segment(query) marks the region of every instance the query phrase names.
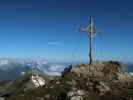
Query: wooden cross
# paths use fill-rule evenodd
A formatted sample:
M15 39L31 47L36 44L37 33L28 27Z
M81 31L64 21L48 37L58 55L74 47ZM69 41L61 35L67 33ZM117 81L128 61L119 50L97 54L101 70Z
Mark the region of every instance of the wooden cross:
M96 29L94 25L93 18L94 17L90 16L90 20L89 25L85 28L81 28L81 32L87 32L89 40L89 64L92 65L93 64L92 51L92 39L94 36L96 32Z

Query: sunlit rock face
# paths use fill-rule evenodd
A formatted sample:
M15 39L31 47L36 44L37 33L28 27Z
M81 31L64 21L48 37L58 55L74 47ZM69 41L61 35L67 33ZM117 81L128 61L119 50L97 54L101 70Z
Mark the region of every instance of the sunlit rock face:
M34 85L35 87L44 86L45 84L45 80L41 77L40 77L37 75L32 75L31 77L31 81Z
M46 83L46 82L43 78L36 74L30 76L30 81L29 79L25 85L25 90L36 88L44 86Z
M71 100L83 100L84 95L85 97L85 92L82 90L76 90L75 88L75 90L68 92L68 98Z

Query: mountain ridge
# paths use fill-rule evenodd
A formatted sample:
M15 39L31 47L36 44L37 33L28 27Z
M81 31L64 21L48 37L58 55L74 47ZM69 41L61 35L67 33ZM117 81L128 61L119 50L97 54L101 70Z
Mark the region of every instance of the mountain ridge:
M122 64L118 62L114 61L110 61L108 62L102 62L92 65L84 64L78 65L74 67L70 66L63 71L61 76L57 77L56 77L52 80L48 81L48 82L45 86L31 90L26 90L28 91L18 93L14 96L13 96L8 100L18 100L20 97L22 100L26 100L25 99L28 98L27 100L38 100L38 98L42 99L43 100L131 100L133 97L133 76L126 72L122 69Z

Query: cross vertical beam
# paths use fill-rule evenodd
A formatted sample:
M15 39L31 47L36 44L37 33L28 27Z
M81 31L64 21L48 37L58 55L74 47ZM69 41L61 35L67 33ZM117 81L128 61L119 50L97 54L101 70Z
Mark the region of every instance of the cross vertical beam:
M92 39L93 38L89 37L90 39L90 50L89 54L90 62L90 66L93 62L92 55Z
M85 28L81 28L82 33L83 32L86 32L88 34L89 42L89 64L92 65L93 64L92 51L92 39L95 33L96 33L96 29L93 22L93 18L94 17L90 16L90 20L89 25Z

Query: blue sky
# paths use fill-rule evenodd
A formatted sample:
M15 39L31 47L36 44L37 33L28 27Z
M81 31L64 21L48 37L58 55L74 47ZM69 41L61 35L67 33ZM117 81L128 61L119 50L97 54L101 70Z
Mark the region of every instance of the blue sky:
M132 46L133 40L133 5L132 7L133 1L129 0L87 0L0 0L0 57L12 57L16 58L41 57L48 59L68 60L79 59L88 60L88 41L87 34L79 31L80 26L87 26L89 22L89 16L94 16L94 21L98 32L102 32L94 38L93 43L94 50L93 55L96 60L117 60L129 62L133 62L133 44Z

